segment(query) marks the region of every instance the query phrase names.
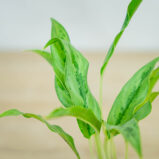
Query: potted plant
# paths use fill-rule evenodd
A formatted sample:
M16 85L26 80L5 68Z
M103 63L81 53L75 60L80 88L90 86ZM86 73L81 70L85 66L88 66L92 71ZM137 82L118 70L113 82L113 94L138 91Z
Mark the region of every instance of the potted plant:
M95 140L95 145L90 145L90 149L94 146L96 147L98 159L117 159L113 139L117 135L121 134L125 141L125 159L128 159L128 143L132 146L137 153L140 159L142 159L142 152L138 122L151 113L151 104L159 94L159 92L154 92L153 89L159 78L159 67L156 67L159 60L159 56L143 66L132 76L122 88L115 100L109 113L106 121L102 111L103 104L102 99L103 78L104 72L111 57L112 56L118 42L129 23L132 17L143 0L131 0L127 10L126 17L120 31L115 38L107 53L100 71L100 98L98 103L90 91L87 81L87 73L89 64L86 58L76 49L71 44L68 34L62 25L54 19L51 18L52 27L51 32L51 39L48 41L43 50L31 50L34 52L42 56L52 67L55 73L55 88L57 96L63 106L52 111L49 115L45 116L29 113L25 113L15 109L8 110L0 114L0 117L13 116L17 116L21 115L26 118L34 118L45 124L52 132L56 133L62 137L73 151L78 159L81 158L75 146L74 139L59 126L50 124L48 120L66 116L76 117L79 128L85 139L91 141L93 137ZM45 51L44 49L50 46L50 52ZM104 136L104 141L101 140L101 132Z

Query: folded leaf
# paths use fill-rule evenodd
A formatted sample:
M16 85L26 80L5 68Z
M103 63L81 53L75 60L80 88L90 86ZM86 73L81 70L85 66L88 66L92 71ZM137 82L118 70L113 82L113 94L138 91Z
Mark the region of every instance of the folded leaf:
M94 114L90 109L84 108L80 106L73 106L69 108L64 109L66 108L58 108L52 111L46 118L49 119L65 116L71 116L76 117L76 118L81 120L90 125L97 131L100 132L101 125L101 121L98 120Z
M156 58L144 66L138 71L134 74L132 78L127 82L121 90L114 102L111 110L108 116L108 121L107 119L108 124L112 125L116 125L124 123L133 118L134 112L135 107L143 102L146 98L149 91L150 82L149 82L151 74L156 64L159 60L159 57Z
M131 1L128 7L125 19L122 27L120 31L116 36L108 51L108 52L104 60L104 62L101 68L101 75L103 75L105 69L115 49L117 44L126 28L128 25L132 17L142 1L143 0L131 0Z
M38 120L45 124L52 132L56 133L62 137L69 146L74 152L76 155L78 159L80 159L80 157L76 149L73 138L68 134L60 127L56 125L52 125L47 122L42 116L34 114L28 113L24 113L16 109L11 109L9 110L4 112L0 114L0 119L1 117L12 116L17 116L21 115L25 117L26 118L33 118Z
M119 133L124 137L127 142L129 142L141 158L142 154L141 143L140 136L140 132L138 124L136 120L135 119L131 119L131 120L122 125L107 125L107 128L109 132L113 131L113 130L118 132Z

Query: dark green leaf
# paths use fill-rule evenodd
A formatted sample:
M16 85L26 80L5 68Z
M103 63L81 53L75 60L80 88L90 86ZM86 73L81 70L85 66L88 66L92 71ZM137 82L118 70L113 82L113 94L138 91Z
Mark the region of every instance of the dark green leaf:
M125 139L125 140L129 142L136 151L141 158L142 154L141 143L140 136L140 132L138 124L136 120L134 119L133 119L129 120L129 121L122 125L107 125L107 128L109 132L114 131L114 130L121 134L122 134L122 135Z
M115 49L117 44L121 37L124 31L128 25L132 17L142 1L143 0L131 0L131 1L128 7L125 19L122 27L120 31L116 36L108 51L108 52L104 60L104 62L101 68L101 75L103 75L105 69Z
M33 118L38 120L45 124L52 132L56 133L62 137L74 152L76 155L78 159L80 159L80 157L76 149L73 138L68 134L60 127L56 125L52 125L47 122L42 116L34 114L29 113L25 113L18 111L20 110L15 109L11 109L11 110L6 111L0 114L0 117L13 116L17 116L21 115L25 117L26 118Z
M129 120L133 117L134 113L134 110L136 106L141 104L146 98L149 91L149 82L150 76L156 64L159 60L159 56L158 58L156 58L144 66L138 71L134 74L132 78L127 82L121 90L114 102L111 110L109 114L107 122L112 125L117 125L125 122Z
M73 106L69 108L64 109L66 108L58 108L51 112L46 118L49 119L65 116L71 116L76 117L76 118L81 120L90 125L97 131L99 132L101 127L101 121L98 120L94 114L90 109L84 108L80 106Z

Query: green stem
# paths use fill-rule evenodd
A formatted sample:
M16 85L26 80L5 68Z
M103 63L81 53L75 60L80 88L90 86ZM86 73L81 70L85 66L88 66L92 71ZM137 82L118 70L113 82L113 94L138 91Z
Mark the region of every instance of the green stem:
M125 139L125 159L128 159L128 143Z
M89 145L90 157L92 159L94 159L94 154L93 147L93 143L92 139L93 139L92 136L89 140Z
M116 150L115 146L114 139L115 138L111 137L111 146L113 159L117 159Z
M104 153L103 149L102 144L99 133L97 132L96 131L95 136L96 146L99 159L105 159L104 154Z
M100 76L100 80L99 93L99 104L101 111L102 114L102 109L103 101L103 76ZM103 116L104 115L102 115L102 116Z

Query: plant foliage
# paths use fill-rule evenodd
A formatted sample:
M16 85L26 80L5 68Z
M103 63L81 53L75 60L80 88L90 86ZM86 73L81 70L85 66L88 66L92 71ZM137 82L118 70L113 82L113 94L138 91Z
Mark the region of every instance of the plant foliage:
M102 102L99 100L99 104L91 92L87 80L87 76L89 64L86 58L72 45L68 34L64 27L58 22L55 19L51 18L51 39L46 44L42 50L31 50L41 56L51 65L55 74L55 88L57 96L62 105L63 106L54 110L45 117L39 115L21 112L16 109L11 109L0 114L0 117L13 116L18 116L20 115L26 118L33 118L38 120L45 124L52 132L56 133L62 137L74 152L78 158L80 158L75 146L73 138L69 135L60 127L56 125L51 125L47 120L53 119L66 116L70 116L76 118L79 127L82 133L85 138L91 140L91 136L95 136L95 140L98 156L99 159L110 159L109 143L116 135L121 134L126 142L130 143L141 159L142 157L142 152L139 126L138 122L146 117L150 114L152 107L152 102L156 99L159 94L159 91L154 91L154 88L159 79L159 66L158 68L159 57L157 57L146 64L137 71L126 83L122 88L115 100L109 113L107 120L102 117ZM142 1L143 0L131 0L128 6L125 19L120 31L115 37L113 42L108 51L100 71L100 76L103 80L103 75L106 67L121 37ZM104 145L101 141L100 134L102 128L105 137L104 140ZM50 46L50 52L44 51L44 49ZM102 89L100 89L100 99L102 99ZM100 85L102 87L102 79ZM115 154L113 154L114 158L115 159Z

